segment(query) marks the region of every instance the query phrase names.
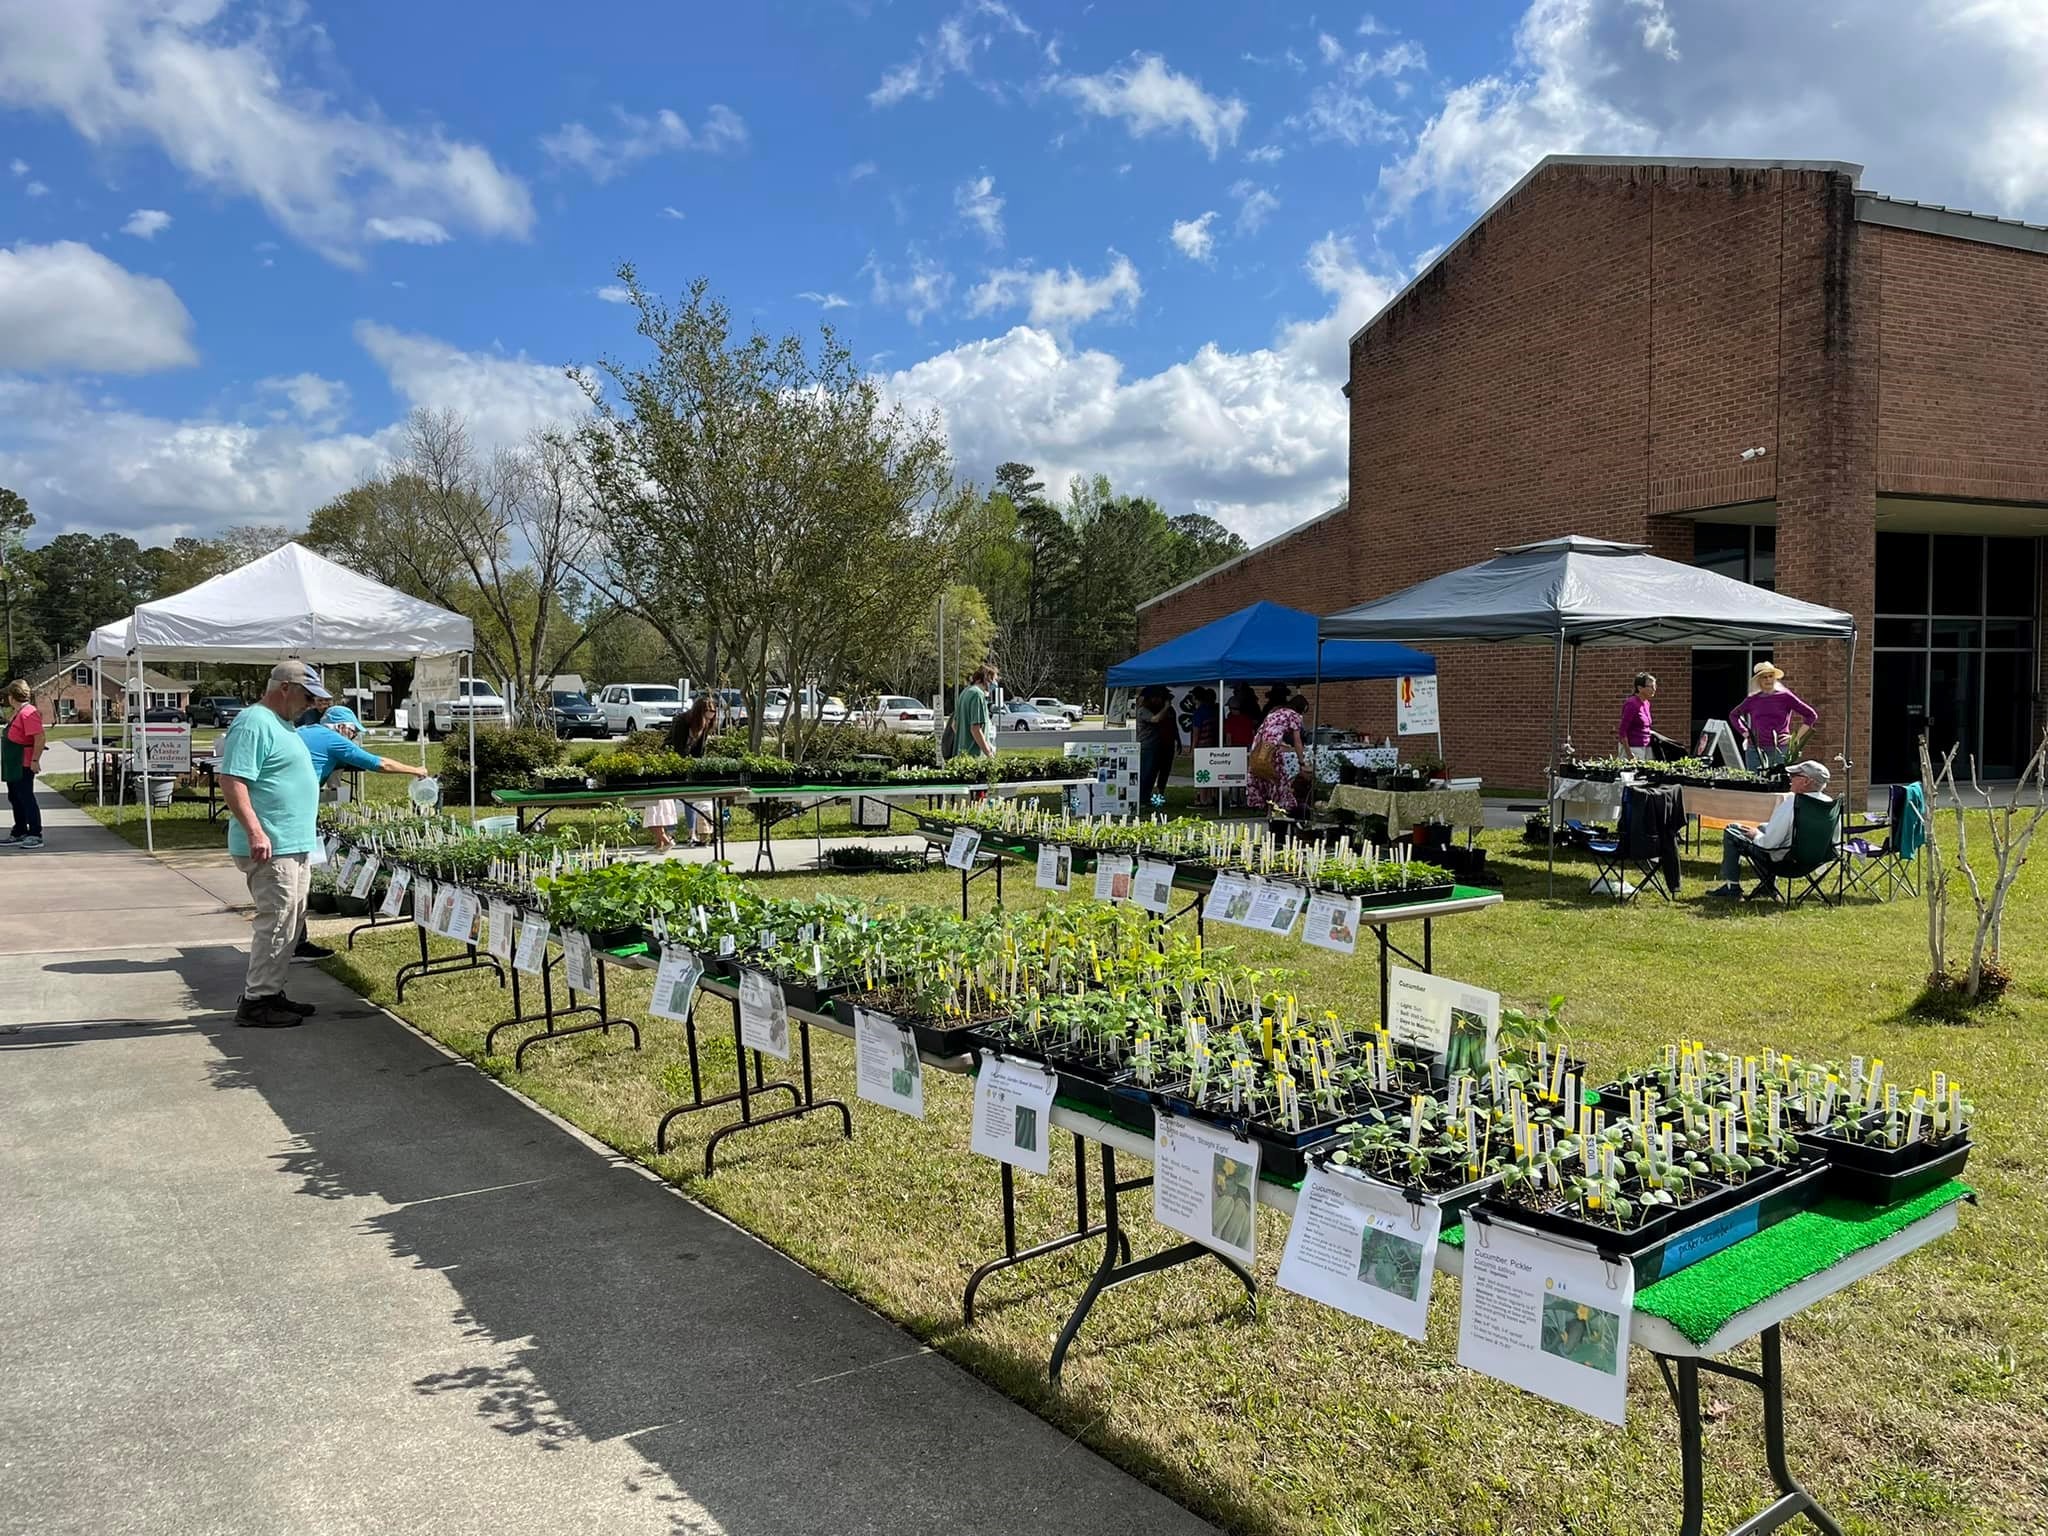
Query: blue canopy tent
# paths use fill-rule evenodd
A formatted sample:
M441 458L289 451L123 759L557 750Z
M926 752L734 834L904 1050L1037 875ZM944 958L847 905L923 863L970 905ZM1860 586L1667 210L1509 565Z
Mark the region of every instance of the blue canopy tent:
M1260 683L1364 680L1435 674L1438 666L1433 656L1403 645L1383 642L1331 640L1323 643L1318 665L1318 618L1313 614L1262 600L1111 667L1106 675L1109 687L1141 687L1153 684L1181 684L1233 679Z

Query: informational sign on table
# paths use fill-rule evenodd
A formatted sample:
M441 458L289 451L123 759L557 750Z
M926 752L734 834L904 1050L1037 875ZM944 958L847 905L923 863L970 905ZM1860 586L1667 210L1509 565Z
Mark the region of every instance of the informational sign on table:
M349 891L354 876L364 857L364 850L351 848L334 875L335 887L338 891Z
M1204 747L1195 749L1194 783L1200 787L1235 788L1244 786L1249 782L1248 749L1241 747Z
M1434 1205L1411 1204L1399 1191L1333 1168L1312 1164L1300 1190L1277 1276L1282 1287L1419 1340L1424 1339L1442 1211Z
M1290 934L1307 896L1305 889L1279 882L1265 882L1254 885L1249 914L1243 925L1282 936Z
M455 886L443 884L437 892L434 931L442 937L465 944L474 942L479 903L475 893Z
M1090 776L1091 782L1067 789L1068 809L1077 816L1130 816L1139 810L1139 747L1134 742L1069 742L1062 744L1065 757L1078 760L1078 772Z
M1133 863L1132 856L1099 854L1096 863L1095 895L1098 900L1111 901L1127 900L1131 896Z
M427 924L428 930L438 936L447 937L453 936L448 931L452 925L459 892L453 884L443 884L435 892Z
M1361 911L1361 898L1357 896L1346 897L1326 892L1311 893L1301 937L1309 945L1347 954L1356 953Z
M1404 676L1397 680L1397 733L1401 735L1434 734L1440 730L1438 703L1438 678L1433 675L1423 676Z
M783 1060L790 1060L791 1054L786 1004L780 985L764 972L743 968L739 980L739 1019L742 1047L764 1052Z
M1482 1077L1496 1056L1500 1014L1500 995L1445 977L1394 966L1388 973L1388 1028L1395 1045L1442 1065L1447 1076L1463 1073Z
M381 855L372 854L365 861L360 869L356 871L353 883L348 890L355 899L366 899L381 866Z
M1206 920L1240 926L1247 926L1254 894L1252 882L1244 874L1224 873L1216 877L1207 900L1204 913Z
M546 918L538 915L527 915L520 920L514 964L516 969L527 974L542 974L546 963L546 952L550 926Z
M411 872L403 868L394 869L383 900L378 910L378 916L385 918L396 917L405 901L412 877ZM362 884L360 875L357 880Z
M1255 1261L1259 1145L1202 1122L1162 1112L1155 1115L1154 1217L1158 1222L1250 1267Z
M944 860L945 866L964 871L971 871L980 846L982 833L977 829L964 827L954 829Z
M1143 860L1137 864L1132 887L1132 901L1144 910L1163 916L1169 911L1172 897L1174 867L1169 861Z
M1042 1175L1048 1171L1050 1118L1057 1077L1040 1064L984 1054L977 1077L971 1147L974 1152Z
M594 994L599 988L598 964L588 934L566 927L561 934L565 980L572 991Z
M1046 844L1038 849L1036 888L1050 890L1063 894L1070 893L1072 881L1072 853L1069 847Z
M424 878L415 878L412 895L412 915L415 926L431 931L432 910L437 894L434 882Z
M153 776L181 776L192 771L192 728L187 722L145 722L140 727L147 772Z
M1553 1241L1540 1235L1496 1224L1469 1224L1462 1271L1458 1360L1461 1365L1617 1425L1624 1423L1635 1276L1630 1263L1609 1263L1592 1250Z
M691 1015L696 992L704 974L702 961L695 951L683 946L665 946L662 950L649 1008L652 1015L686 1023Z
M862 1099L923 1120L925 1111L923 1068L913 1032L889 1016L856 1007L854 1016L858 1095Z
M501 899L493 898L490 902L488 912L488 952L495 958L507 964L514 962L518 920L513 905Z

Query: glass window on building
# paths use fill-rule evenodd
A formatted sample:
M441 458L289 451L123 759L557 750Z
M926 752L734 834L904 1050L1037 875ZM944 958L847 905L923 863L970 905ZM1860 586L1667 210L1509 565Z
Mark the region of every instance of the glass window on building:
M1775 526L1704 523L1694 524L1694 564L1730 578L1775 591ZM1692 651L1692 722L1695 742L1708 719L1723 718L1748 694L1751 669L1759 662L1773 658L1773 649L1768 643L1747 647L1700 647Z
M2039 540L1975 535L1881 532L1877 535L1875 580L1877 612L1873 659L1872 772L1878 782L1895 782L1919 776L1919 737L1924 733L1937 763L1950 746L1957 746L1956 774L1966 780L1973 756L1980 778L2016 777L2031 748L2038 671L2035 629Z

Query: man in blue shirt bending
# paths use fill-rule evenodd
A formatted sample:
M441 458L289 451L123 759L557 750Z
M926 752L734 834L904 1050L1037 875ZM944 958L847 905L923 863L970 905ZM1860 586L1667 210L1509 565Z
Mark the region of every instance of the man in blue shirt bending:
M327 709L320 723L298 726L297 734L309 753L318 785L324 788L334 774L342 770L397 773L420 778L430 777L429 770L419 765L377 755L357 744L363 726L353 710L337 704ZM315 960L330 957L334 950L309 940L302 917L293 959Z

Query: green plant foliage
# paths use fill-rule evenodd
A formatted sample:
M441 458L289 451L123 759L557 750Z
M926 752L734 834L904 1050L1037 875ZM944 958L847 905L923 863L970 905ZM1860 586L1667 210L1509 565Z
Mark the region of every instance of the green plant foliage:
M475 738L477 789L480 798L499 788L527 788L543 770L552 769L564 759L564 745L551 731L541 726L479 728ZM442 775L451 782L467 780L470 764L469 738L465 732L452 734L447 743Z

